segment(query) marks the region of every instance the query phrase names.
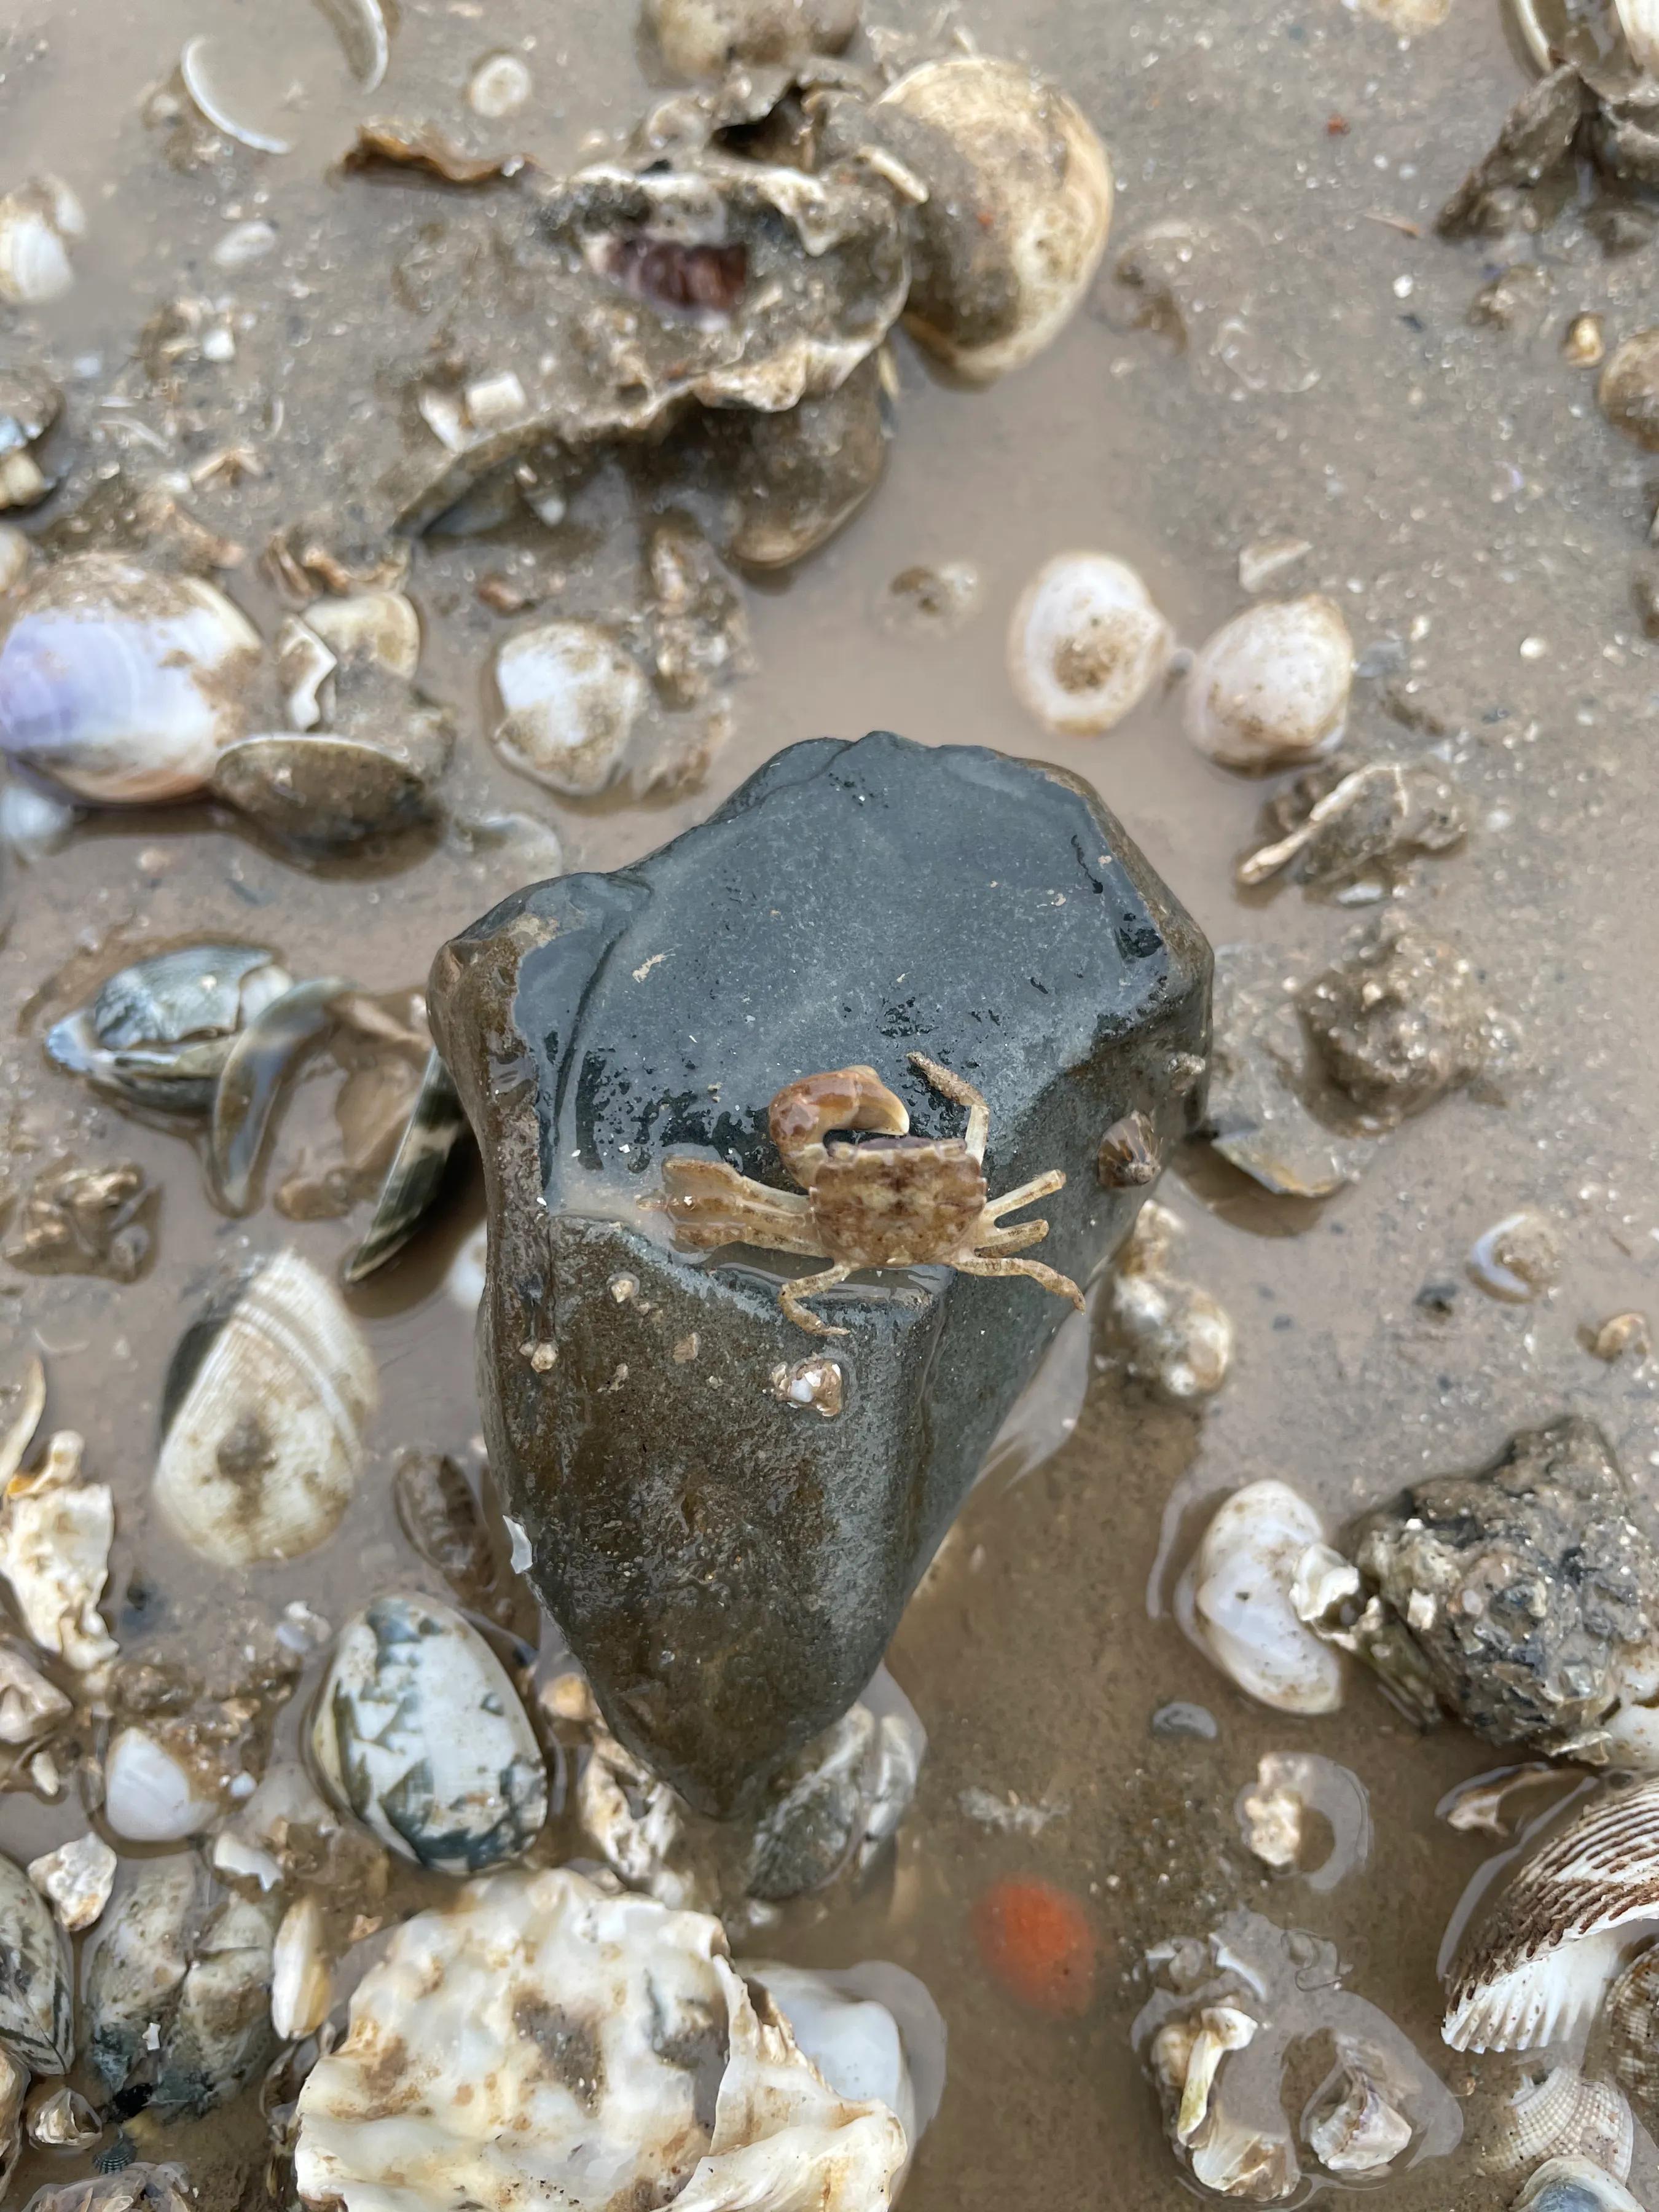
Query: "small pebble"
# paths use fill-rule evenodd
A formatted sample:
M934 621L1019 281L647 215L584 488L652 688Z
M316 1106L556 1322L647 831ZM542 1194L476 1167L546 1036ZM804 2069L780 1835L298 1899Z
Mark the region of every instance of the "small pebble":
M1651 1351L1650 1330L1646 1315L1632 1310L1614 1316L1601 1323L1595 1332L1590 1346L1595 1357L1609 1364L1616 1361L1631 1351L1639 1358L1646 1358Z
M1605 355L1605 340L1601 318L1591 313L1576 316L1569 326L1563 343L1563 357L1571 366L1592 367L1599 365Z

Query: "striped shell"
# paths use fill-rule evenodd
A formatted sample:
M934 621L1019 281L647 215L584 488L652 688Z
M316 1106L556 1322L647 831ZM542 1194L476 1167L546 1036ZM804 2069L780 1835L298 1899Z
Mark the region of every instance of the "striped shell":
M1628 2178L1634 2146L1634 2122L1630 2106L1618 2087L1610 2082L1586 2078L1573 2067L1563 2065L1522 2086L1511 2099L1502 2124L1494 2162L1509 2172L1528 2169L1545 2159L1572 2156L1589 2159L1622 2181Z
M1597 2008L1626 1952L1637 1938L1659 1933L1659 1778L1600 1796L1521 1867L1476 1936L1462 1946L1450 1974L1443 2036L1450 2047L1464 2051L1513 2051L1539 2048L1568 2034Z

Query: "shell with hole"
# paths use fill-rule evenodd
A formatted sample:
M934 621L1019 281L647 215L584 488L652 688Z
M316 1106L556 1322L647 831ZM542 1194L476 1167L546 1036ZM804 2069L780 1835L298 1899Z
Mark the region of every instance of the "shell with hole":
M1222 1503L1176 1589L1176 1615L1188 1636L1248 1695L1279 1711L1310 1715L1334 1711L1341 1703L1344 1686L1340 1656L1305 1626L1295 1609L1292 1595L1297 1565L1305 1552L1323 1541L1323 1528L1314 1509L1286 1484L1268 1479L1247 1485Z
M149 571L118 555L87 552L59 561L40 570L15 599L0 650L0 749L17 767L71 799L101 806L145 805L192 797L207 787L221 751L246 729L247 691L262 660L259 636L240 611L214 586L193 576Z
M291 1249L264 1260L209 1307L180 1341L163 1393L162 1441L154 1478L154 1497L177 1534L203 1559L228 1568L291 1559L313 1549L334 1533L350 1498L362 1465L365 1427L379 1403L379 1376L367 1342L332 1285Z
M1174 633L1136 571L1123 561L1102 553L1074 552L1054 556L1034 576L1014 608L1007 642L1008 665L1015 691L1026 708L1041 722L1061 734L1087 737L1114 728L1146 697L1163 675L1174 645Z
M1452 2049L1474 2051L1533 2050L1566 2038L1595 2013L1627 1954L1638 1942L1659 1935L1659 1778L1600 1793L1527 1858L1455 1954L1449 1977L1443 2035Z
M364 2212L391 2199L504 2212L533 2195L555 2195L595 2212L670 2201L682 2212L869 2212L886 2203L907 2148L901 2122L881 2103L839 2097L802 2053L780 2009L733 1969L720 1922L631 1895L611 1895L571 1869L504 1874L467 1884L450 1909L405 1921L353 1996L347 2039L311 2072L300 2094L295 2172L301 2197Z
M1352 640L1340 611L1330 599L1316 594L1289 601L1258 601L1226 623L1200 649L1186 681L1185 727L1191 742L1209 758L1233 769L1256 773L1315 759L1340 743L1355 665Z

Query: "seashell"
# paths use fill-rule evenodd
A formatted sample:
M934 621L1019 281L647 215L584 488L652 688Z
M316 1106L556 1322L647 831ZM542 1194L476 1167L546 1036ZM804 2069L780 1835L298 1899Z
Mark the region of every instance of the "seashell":
M0 299L23 307L46 304L64 295L73 286L74 274L69 248L85 234L86 219L79 200L61 179L46 176L0 199Z
M198 1860L187 1856L146 1862L112 1913L106 1918L91 1948L86 1983L87 2056L93 2069L113 2094L122 2089L147 2052L146 2030L171 2002L186 1974L189 1933L205 1899L206 1881Z
M257 1205L256 1175L278 1101L293 1071L309 1048L328 1035L333 1022L337 1000L350 988L343 977L325 976L301 982L260 1010L235 1036L221 1072L213 1102L208 1156L209 1179L216 1202L232 1215L245 1215Z
M1633 1941L1659 1933L1659 1779L1601 1794L1522 1864L1478 1930L1461 1944L1449 1978L1443 2038L1454 2050L1528 2051L1563 2039L1595 2011Z
M56 481L43 470L39 449L60 417L64 403L61 390L41 372L27 367L0 374L0 509L27 507L40 501Z
M105 1819L113 1832L127 1840L147 1843L181 1841L203 1832L216 1819L219 1808L216 1797L199 1793L195 1778L154 1734L131 1725L120 1730L112 1742L105 1764Z
M852 1863L866 1864L898 1827L912 1801L926 1751L926 1731L908 1698L883 1668L859 1702L799 1756L775 1783L776 1800L757 1823L745 1884L749 1896L778 1903L824 1887Z
M362 1239L343 1264L342 1279L349 1285L361 1281L404 1248L435 1199L452 1153L469 1126L448 1069L435 1051L429 1054L409 1121L378 1194L373 1213Z
M1311 2150L1328 2172L1339 2175L1374 2173L1395 2162L1410 2145L1413 2130L1410 2120L1397 2109L1363 2068L1348 2065L1340 2071L1341 2099L1306 2127L1306 2138Z
M486 119L499 120L518 112L529 101L534 88L532 74L520 55L504 52L486 56L475 68L466 88L466 102L473 112Z
M1634 2146L1634 2122L1630 2106L1620 2090L1611 2083L1586 2078L1574 2068L1561 2064L1539 2078L1524 2083L1510 2099L1492 2145L1495 2170L1516 2172L1545 2159L1577 2157L1589 2160L1622 2182L1629 2177Z
M1353 670L1352 643L1340 611L1332 600L1316 594L1290 601L1258 601L1217 630L1200 650L1188 678L1184 726L1192 743L1208 757L1230 768L1256 772L1315 758L1337 745L1343 732Z
M292 987L292 979L264 947L209 942L155 956L110 977L88 1006L54 1024L44 1042L53 1063L131 1102L167 1112L194 1114L210 1109L236 1032Z
M1214 1516L1177 1589L1177 1614L1187 1633L1245 1693L1280 1711L1314 1715L1335 1711L1342 1700L1343 1681L1340 1656L1303 1624L1293 1606L1292 1589L1298 1562L1309 1547L1323 1542L1323 1528L1315 1510L1288 1485L1272 1480L1250 1483L1225 1500Z
M1156 606L1139 574L1127 562L1101 553L1067 553L1051 559L1028 585L1014 611L1007 641L1008 667L1016 693L1031 714L1051 729L1066 735L1091 737L1115 727L1143 700L1164 672L1174 645L1174 631Z
M384 1894L390 1869L384 1850L351 1820L343 1820L322 1797L313 1782L296 1760L274 1764L215 1836L210 1859L216 1873L256 1881L264 1892L302 1880L316 1881L325 1893L347 1890L367 1906Z
M17 1645L0 1642L0 1744L12 1748L37 1744L55 1731L72 1711L71 1701L39 1671Z
M207 123L224 136L255 151L283 155L293 150L290 143L241 122L230 114L213 86L210 72L210 40L198 34L187 41L181 52L178 75L188 96Z
M27 1870L33 1884L51 1904L60 1925L69 1933L81 1933L97 1921L109 1899L117 1867L116 1855L98 1834L89 1832L31 1861Z
M789 64L814 53L839 54L851 40L859 25L859 0L647 0L645 21L670 70L687 78L718 77L737 64Z
M0 523L0 602L18 591L30 573L34 560L32 541L20 530L9 524Z
M841 2099L803 2055L777 2007L757 1999L731 1963L719 1921L627 1894L611 1896L570 1869L508 1873L465 1885L449 1911L419 1914L402 1925L352 1997L348 2039L313 2069L300 2093L295 2173L301 2197L361 2212L387 2203L389 2189L409 2202L503 2212L540 2196L589 2206L672 2203L685 2212L863 2212L885 2203L907 2147L900 2123L883 2105Z
M31 2078L28 2069L0 2045L0 2194L8 2191L21 2149L24 2102Z
M783 2017L803 2056L814 2066L835 2094L852 2103L878 2102L898 2119L908 2147L906 2159L891 2186L896 2196L923 2132L936 2112L944 2089L946 2026L925 1985L902 1968L879 1961L842 1970L809 1970L774 1961L743 1961L738 1966L746 1981L759 1983Z
M614 779L629 737L647 703L647 688L643 672L611 633L592 622L560 620L519 634L501 647L495 663L495 683L504 712L492 740L507 764L563 796L592 797Z
M1029 361L1057 337L1084 297L1104 251L1114 199L1111 169L1105 149L1086 118L1067 95L1018 64L970 54L924 63L890 85L871 115L877 134L893 111L892 149L927 189L927 198L908 213L914 275L904 319L915 338L964 376L987 382Z
M390 24L381 0L322 0L323 8L334 27L348 63L362 91L375 91L384 81L390 62Z
M276 835L303 847L336 847L416 825L429 815L430 777L420 763L376 744L337 734L281 732L253 735L227 746L216 762L213 779L214 793Z
M195 576L153 573L116 556L88 552L54 562L24 588L16 603L0 652L0 750L69 796L101 805L145 805L190 797L208 785L218 752L245 728L243 696L260 659L258 635L231 601Z
M253 265L274 250L278 242L278 234L274 225L260 218L238 223L224 233L212 250L210 258L217 268L236 271Z
M59 850L82 817L82 810L23 783L8 782L0 787L0 842L21 861L33 864ZM0 559L3 558L3 546L0 546Z
M353 1814L395 1852L441 1871L465 1875L515 1857L529 1847L548 1816L548 1778L534 1732L507 1672L483 1637L451 1607L410 1595L381 1596L343 1626L314 1710L310 1741L319 1778L337 1808Z
M70 1431L53 1436L44 1467L32 1474L13 1474L0 1506L0 1572L9 1583L31 1639L43 1650L60 1657L82 1673L115 1656L117 1647L97 1608L106 1581L114 1522L112 1493L106 1486L81 1480L82 1438Z
M1611 2067L1623 2089L1638 2101L1646 2119L1659 2109L1659 1946L1641 1951L1610 1985L1604 2009Z
M45 1899L12 1859L0 1855L0 2046L37 2073L57 2076L68 2071L75 2055L70 1950Z
M296 1253L287 1249L262 1262L187 1332L173 1359L163 1395L162 1437L153 1492L176 1533L201 1557L223 1567L295 1558L325 1542L339 1523L362 1469L364 1431L379 1402L378 1375L367 1342L332 1285Z
M273 2028L283 2040L298 2039L316 2033L332 2008L333 1974L325 1947L323 1916L315 1899L307 1895L289 1906L278 1929L273 1949L270 2008Z
M1596 391L1601 407L1610 422L1646 451L1659 450L1659 329L1648 328L1626 337L1613 350L1602 369Z
M1230 1317L1211 1294L1171 1273L1169 1264L1174 1247L1185 1232L1178 1216L1152 1200L1143 1206L1110 1280L1108 1298L1112 1323L1128 1351L1132 1370L1145 1376L1158 1395L1175 1404L1191 1404L1219 1390L1230 1369L1235 1334Z
M878 624L890 635L920 641L945 639L959 632L977 613L984 591L979 568L964 561L948 561L938 564L915 563L896 573L877 594L875 613Z
M1248 1847L1264 1863L1278 1870L1297 1869L1315 1890L1324 1891L1365 1865L1370 1854L1371 1831L1368 1792L1358 1776L1335 1761L1311 1753L1267 1753L1259 1759L1256 1782L1241 1792L1235 1806ZM1331 1844L1323 1860L1305 1870L1298 1865L1304 1846L1306 1814L1316 1813L1330 1831Z
M1510 2209L1510 2212L1644 2212L1642 2204L1617 2179L1589 2160L1573 2157L1553 2158L1534 2172Z
M1545 1216L1524 1208L1509 1215L1476 1237L1469 1255L1467 1268L1472 1280L1492 1297L1505 1303L1522 1304L1532 1302L1553 1285L1559 1273L1560 1253L1555 1230Z
M25 2124L29 2141L38 2148L84 2151L98 2141L104 2132L103 2124L87 2099L69 2087L42 2084L28 2101Z

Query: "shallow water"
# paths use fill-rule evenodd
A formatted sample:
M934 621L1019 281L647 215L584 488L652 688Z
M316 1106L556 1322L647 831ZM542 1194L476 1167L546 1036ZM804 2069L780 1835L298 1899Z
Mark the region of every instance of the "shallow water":
M1127 2042L1146 1946L1244 1905L1337 1942L1348 1984L1399 2021L1470 2107L1463 2150L1368 2191L1379 2209L1499 2206L1513 2190L1477 2171L1483 2100L1517 2078L1509 2062L1463 2060L1438 2045L1436 1954L1461 1893L1494 1846L1434 1818L1443 1791L1498 1759L1454 1728L1422 1739L1358 1679L1340 1716L1290 1722L1248 1704L1187 1644L1168 1611L1173 1570L1213 1492L1282 1474L1337 1522L1418 1474L1481 1463L1516 1429L1573 1409L1600 1420L1641 1497L1659 1463L1655 1372L1591 1358L1580 1331L1656 1297L1659 1202L1652 1126L1656 681L1627 594L1650 519L1651 465L1607 428L1559 341L1574 314L1602 313L1612 340L1644 320L1656 249L1607 261L1570 216L1535 244L1553 289L1535 339L1468 325L1484 249L1436 240L1431 220L1525 82L1492 0L1456 0L1446 22L1410 40L1331 0L1289 6L978 0L959 19L988 50L1029 56L1079 99L1112 151L1120 190L1111 248L1090 306L1038 362L984 392L951 389L903 339L887 481L827 550L746 597L758 663L703 789L648 805L558 805L500 767L485 741L487 654L510 628L474 591L532 538L422 542L410 584L428 630L422 680L460 719L457 807L518 806L556 825L570 866L613 867L696 820L781 744L881 726L1056 760L1090 776L1215 944L1252 939L1318 963L1363 919L1285 887L1242 901L1231 884L1262 794L1195 754L1165 700L1101 740L1054 739L1022 716L1002 665L1006 615L1031 569L1067 546L1098 546L1132 559L1187 641L1239 607L1239 548L1286 531L1313 549L1282 586L1338 598L1362 651L1394 640L1393 671L1356 687L1357 738L1449 762L1474 826L1466 850L1419 866L1403 908L1468 947L1522 1040L1502 1103L1456 1096L1391 1137L1359 1185L1319 1206L1279 1202L1196 1152L1159 1189L1191 1231L1186 1263L1237 1324L1236 1371L1200 1416L1154 1404L1098 1346L1076 1425L1034 1466L1006 1455L975 1492L902 1626L890 1662L930 1730L930 1759L893 1869L855 1903L796 1907L769 1947L811 1961L890 1955L922 1975L950 2019L946 2100L907 2186L912 2212L1048 2197L1170 2208L1188 2201ZM230 0L12 0L0 33L0 186L50 166L70 179L90 215L76 289L29 325L0 310L0 363L45 355L72 383L76 410L190 466L228 443L252 446L264 472L194 490L191 512L249 549L228 586L268 634L280 610L254 559L274 529L325 507L374 387L386 256L448 206L441 187L335 169L361 112L416 112L498 46L525 52L538 94L510 135L552 168L649 97L630 9L608 0L404 2L388 85L365 101L307 0L257 10ZM136 1285L0 1272L4 1348L46 1359L50 1425L78 1428L118 1509L109 1617L125 1654L224 1653L298 1597L336 1624L374 1587L442 1588L404 1542L386 1499L394 1452L426 1443L477 1465L470 1330L441 1281L481 1201L461 1176L435 1229L356 1297L383 1374L371 1467L335 1540L293 1565L232 1576L184 1553L148 1506L159 1392L173 1345L221 1268L287 1240L330 1271L362 1224L218 1216L185 1145L100 1103L42 1060L42 1030L113 967L175 939L216 933L272 944L295 974L338 971L374 991L418 984L438 944L514 886L501 862L443 848L310 871L196 809L95 823L21 877L0 958L0 1073L14 1184L53 1158L137 1160L162 1188L155 1266ZM1231 1807L1264 1751L1307 1748L1343 1761L1371 1794L1370 1863L1327 1893L1263 1874L1243 1850ZM1002 1872L1041 1874L1087 1899L1103 1941L1100 1995L1075 2024L1023 2014L985 1978L968 1924L974 1899ZM180 176L137 111L195 32L216 40L225 97L295 150ZM232 300L247 313L233 364L191 368L172 411L142 396L124 366L147 317L183 293ZM1201 234L1189 346L1137 329L1112 263L1147 226L1176 217ZM1474 1237L1522 1205L1550 1215L1564 1250L1559 1286L1527 1306L1485 1298L1463 1273ZM946 644L892 637L875 619L879 587L908 564L951 558L982 570L981 611ZM605 612L636 554L603 483L546 555L568 578L553 609ZM236 2203L256 2132L241 2116L175 2133L209 2211ZM0 1800L0 1844L21 1860L82 1830L74 1788L52 1807L15 1791ZM1063 1808L1036 1835L995 1832L960 1809L969 1789ZM274 1189L327 1116L320 1069L287 1118L267 1182ZM258 216L277 226L276 252L232 275L208 258L231 224ZM1217 1741L1154 1738L1151 1714L1172 1698L1208 1706ZM883 0L875 19L922 30L932 10ZM33 2160L13 2189L82 2169ZM1651 2192L1659 2172L1642 2138L1632 2186ZM1447 1312L1416 1302L1428 1284L1455 1285Z

